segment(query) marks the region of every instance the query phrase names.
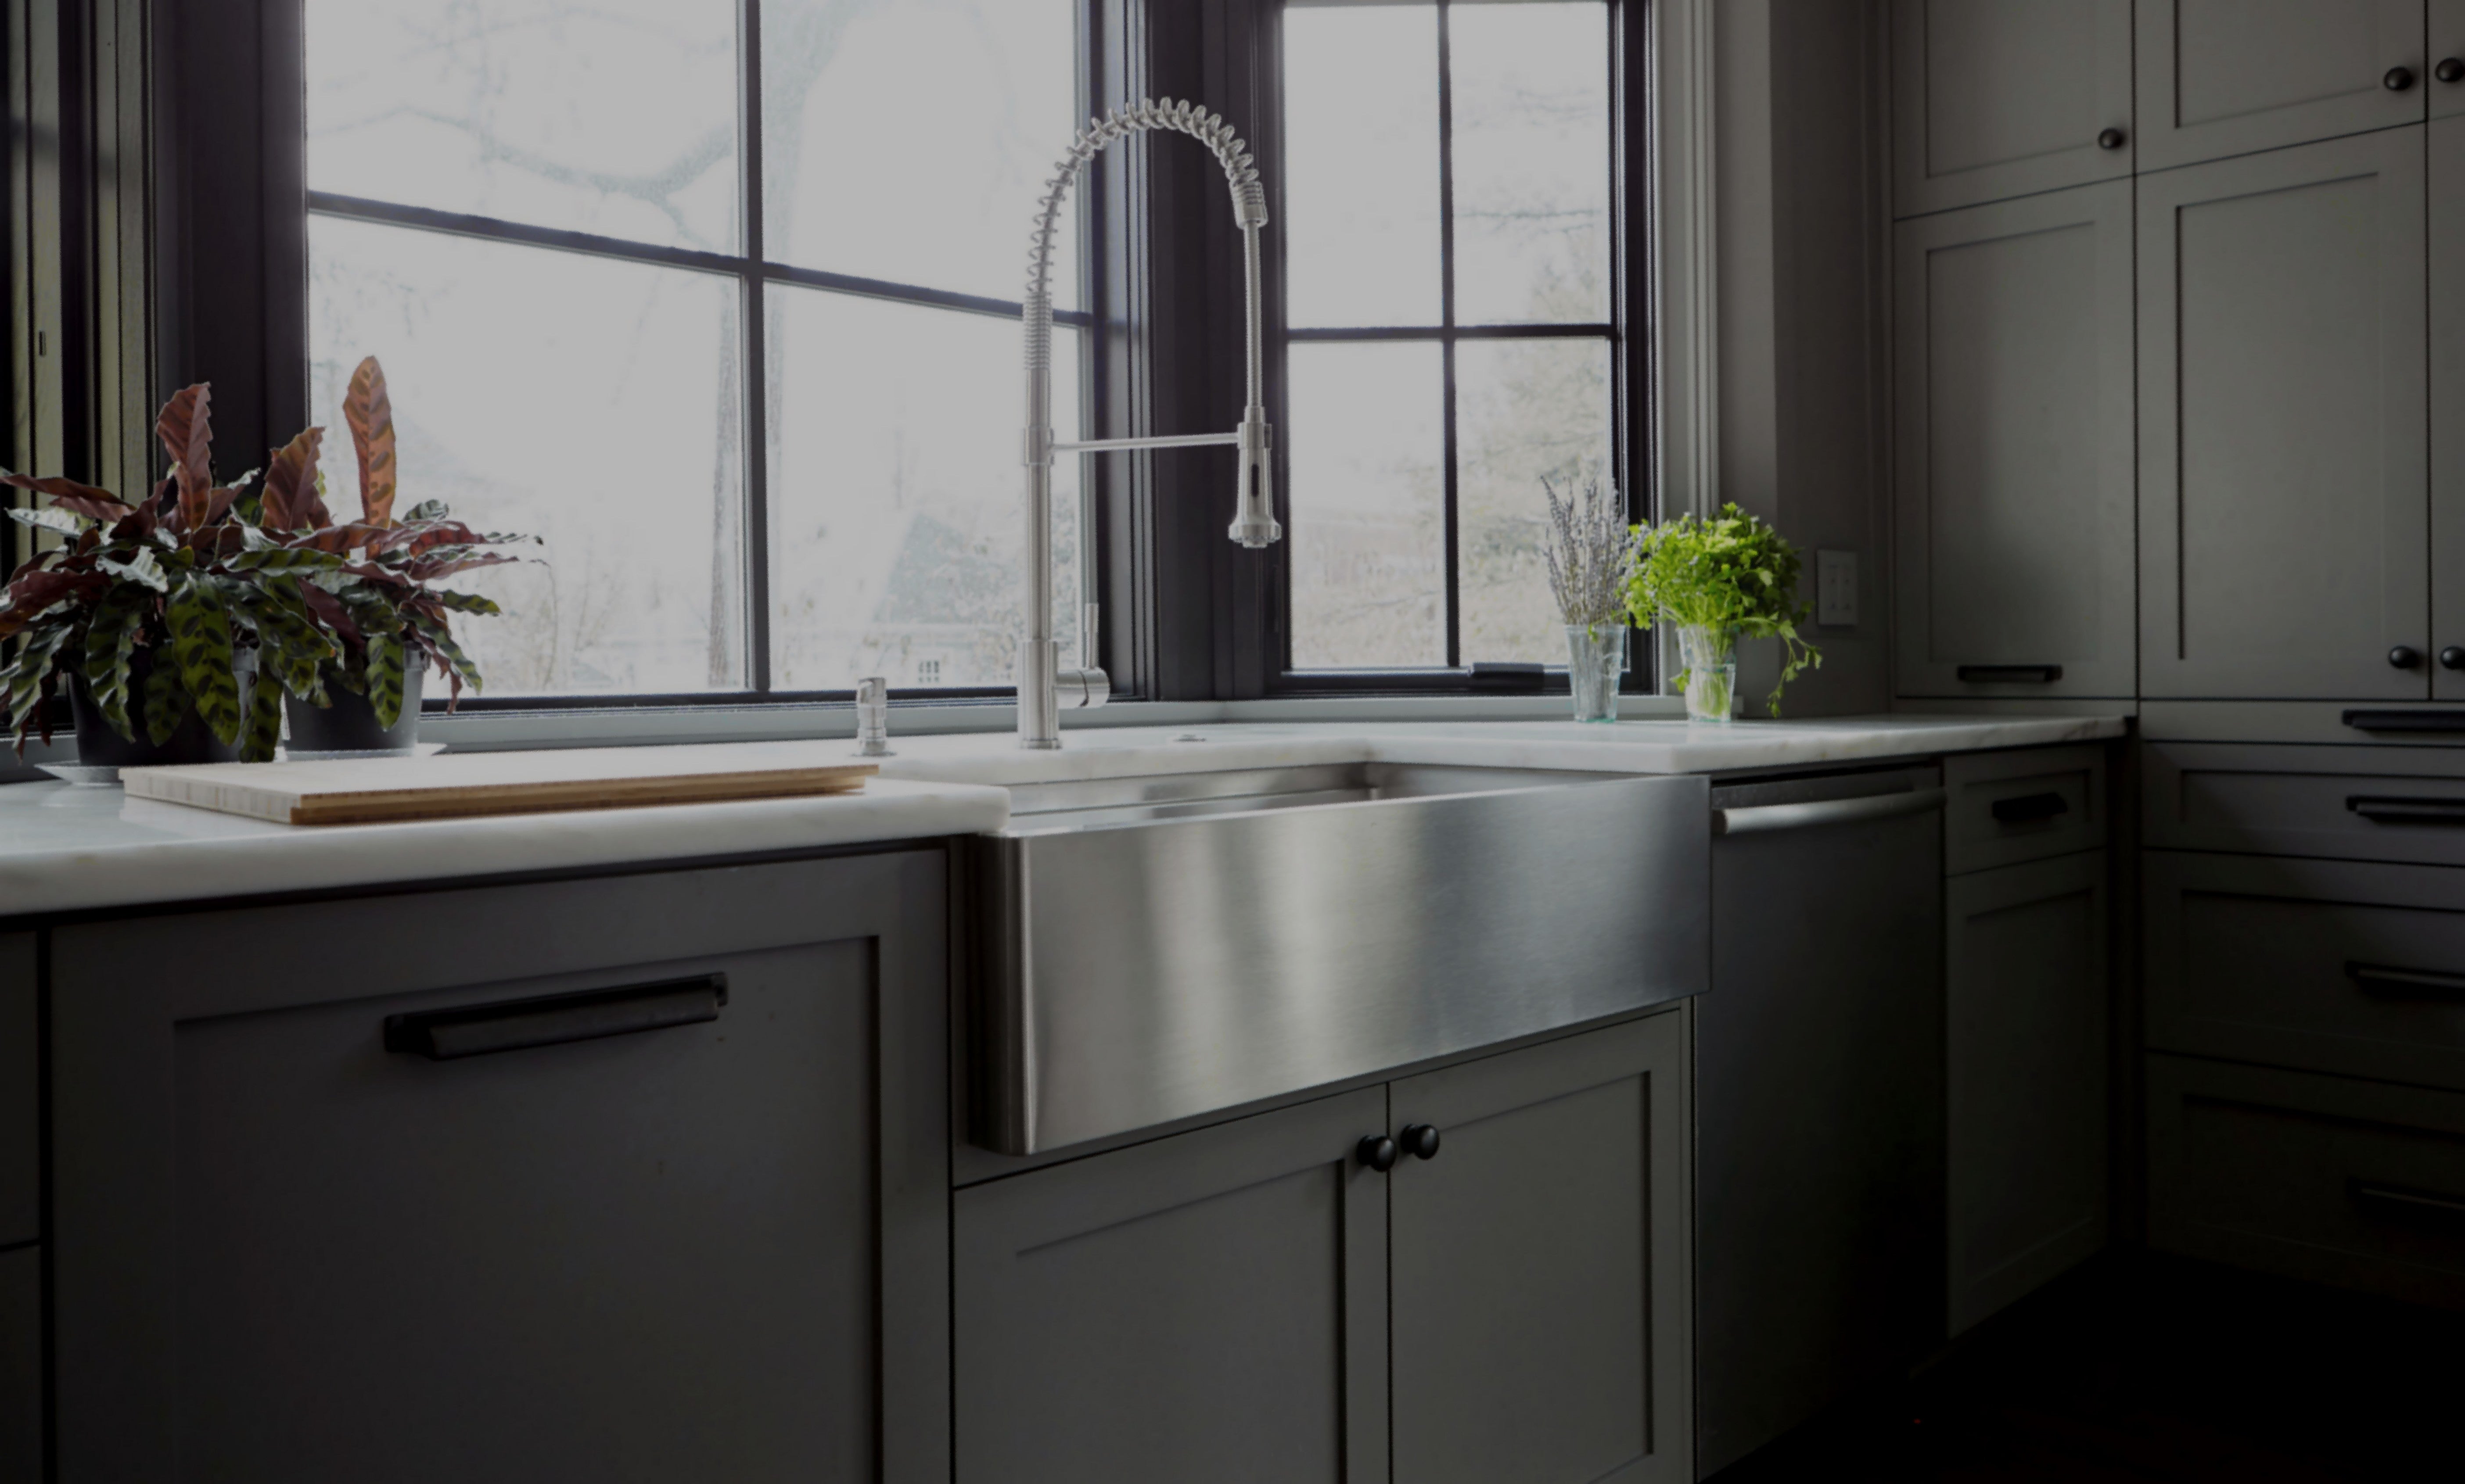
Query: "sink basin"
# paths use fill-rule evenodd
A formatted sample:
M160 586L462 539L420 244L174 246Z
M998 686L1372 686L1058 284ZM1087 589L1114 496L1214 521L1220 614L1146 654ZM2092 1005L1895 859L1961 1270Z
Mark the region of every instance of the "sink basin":
M975 840L970 860L981 950L971 988L969 1137L994 1150L1020 1155L1114 1136L1549 1031L1701 991L1708 985L1710 808L1705 779L1354 763L1014 785L1011 828Z

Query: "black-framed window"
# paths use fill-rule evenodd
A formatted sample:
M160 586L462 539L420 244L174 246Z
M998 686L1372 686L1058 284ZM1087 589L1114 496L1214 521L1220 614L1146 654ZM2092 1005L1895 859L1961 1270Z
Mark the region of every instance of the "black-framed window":
M1543 478L1566 493L1593 479L1617 490L1637 519L1650 510L1643 146L1641 4L1611 0L1284 0L1276 34L1275 100L1281 251L1280 382L1289 546L1280 559L1268 667L1274 690L1453 689L1483 661L1565 665L1565 638L1545 579ZM1645 683L1641 644L1629 683Z
M335 498L348 506L358 477L340 436L340 391L363 354L383 358L396 409L404 498L443 498L475 525L544 534L546 562L477 575L507 615L464 626L497 699L517 705L582 696L681 700L832 695L875 673L900 689L989 694L1010 688L1020 611L1017 289L1031 204L1085 108L1092 5L1076 0L307 0L305 10L308 415L335 430L328 461ZM1100 265L1080 260L1075 218L1057 281L1056 426L1073 432L1097 327L1080 303ZM1079 590L1083 468L1056 469L1062 593ZM1073 640L1079 606L1063 603L1062 639Z

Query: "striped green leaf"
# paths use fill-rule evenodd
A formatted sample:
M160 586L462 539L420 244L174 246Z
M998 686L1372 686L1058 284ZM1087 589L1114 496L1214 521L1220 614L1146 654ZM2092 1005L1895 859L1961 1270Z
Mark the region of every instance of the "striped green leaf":
M98 555L96 565L101 570L128 582L140 585L158 593L167 593L168 580L160 562L151 548L140 547L133 558L126 564Z
M381 727L391 728L399 720L404 703L405 676L405 648L400 636L371 632L367 637L366 670L366 695Z
M304 547L270 546L241 551L228 559L226 565L235 571L295 572L337 569L345 564L344 556Z
M69 624L60 623L31 631L22 636L16 656L0 676L5 676L9 729L19 736L21 742L36 716L55 657L66 644L73 631Z
M260 652L260 668L251 686L245 724L240 741L240 761L251 763L272 762L279 741L283 715L282 700L283 687L265 668L267 660Z
M111 588L90 620L84 647L82 671L89 697L117 734L133 741L136 732L128 713L131 657L150 598L144 588L122 586Z
M22 524L73 536L81 534L94 523L91 520L66 510L55 508L26 509L11 508L4 512L11 519Z
M474 614L494 616L501 613L500 608L492 600L477 594L442 590L427 592L427 597L446 609Z
M446 623L414 614L412 620L432 650L445 660L455 679L476 693L483 689L482 678L476 664L453 638Z
M158 747L167 742L190 708L190 699L181 682L179 669L169 654L158 650L146 683L144 702L144 715L148 739Z
M211 732L227 745L238 742L243 720L233 663L233 634L229 616L211 581L201 574L184 574L173 589L167 612L182 683Z

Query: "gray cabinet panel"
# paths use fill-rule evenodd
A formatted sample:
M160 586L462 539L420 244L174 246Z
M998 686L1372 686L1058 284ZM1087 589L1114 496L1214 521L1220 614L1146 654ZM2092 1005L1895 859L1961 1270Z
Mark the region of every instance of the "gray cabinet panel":
M35 938L31 934L0 936L0 1247L34 1240L39 1234L39 1096Z
M2451 647L2465 647L2465 116L2438 120L2428 127L2428 176L2432 514L2431 520L2432 617L2428 647L2433 656ZM2465 701L2465 671L2436 664L2430 662L2435 698ZM2441 86L2449 94L2465 96L2465 82ZM2460 0L2449 9L2465 13L2465 0ZM2465 55L2465 36L2458 37L2458 52Z
M1388 1127L1385 1088L1360 1091L966 1188L954 1197L957 1478L964 1484L1151 1479L1188 1484L1384 1479L1387 1475L1387 1178L1354 1160L1356 1142Z
M2107 824L2105 748L2091 745L1957 755L1944 759L1945 811L1945 870L1954 875L2097 849L2106 843Z
M2423 0L2138 0L2139 167L2144 171L2419 122L2432 87L2423 56ZM2414 80L2403 91L2387 88L2384 76L2396 67L2407 68Z
M2175 743L2149 743L2144 750L2143 802L2145 843L2170 850L2252 853L2465 866L2465 749Z
M1895 214L1905 216L2126 176L2132 168L2131 0L1894 0ZM2100 148L2097 137L2108 127L2124 133L2121 148Z
M2409 127L2139 178L2142 689L2154 698L2421 699L2429 694L2425 669L2390 666L2391 646L2424 647L2428 630L2423 130Z
M40 1296L40 1249L26 1247L0 1253L0 1479L28 1484L42 1477L43 1428Z
M2118 181L1899 223L1896 233L1898 688L1908 696L2131 696L2135 691L2132 197L2129 183ZM2060 666L2059 679L2000 679L1968 666Z
M2106 1242L2108 1030L2106 954L2108 924L2104 852L2094 852L1955 877L1946 886L1946 1105L1949 1330L1958 1334L2102 1249Z
M939 851L169 917L57 930L55 1085L57 1376L62 1479L923 1479L947 1477L945 861ZM727 1003L716 1022L437 1062L384 1049L386 1016L716 974L727 976Z
M2427 16L2428 45L2425 55L2432 79L2429 85L2428 106L2431 117L2437 118L2465 114L2465 75L2452 82L2437 80L2435 71L2441 61L2452 57L2465 64L2465 0L2430 0Z
M2152 852L2145 861L2147 1044L2156 1049L2465 1088L2465 869Z
M1683 1013L1668 1013L1397 1082L1391 1092L1393 1127L1432 1124L1443 1138L1435 1160L1403 1159L1390 1179L1394 1484L1486 1484L1509 1478L1539 1484L1692 1482L1686 1314L1686 1039Z
M2451 1093L2165 1055L2148 1059L2150 1246L2161 1250L2429 1302L2465 1307L2465 1098Z

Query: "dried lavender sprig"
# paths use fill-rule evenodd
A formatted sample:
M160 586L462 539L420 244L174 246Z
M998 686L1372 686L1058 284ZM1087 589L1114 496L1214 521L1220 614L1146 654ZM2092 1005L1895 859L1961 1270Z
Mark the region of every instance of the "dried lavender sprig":
M1553 594L1566 625L1591 627L1624 622L1626 610L1623 589L1635 541L1614 491L1605 491L1597 480L1588 481L1580 499L1562 498L1547 478L1543 479L1551 520L1551 531L1545 553Z

